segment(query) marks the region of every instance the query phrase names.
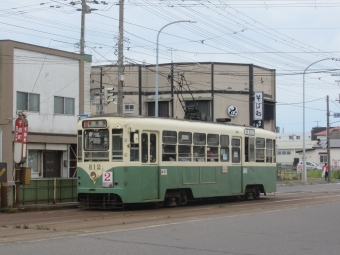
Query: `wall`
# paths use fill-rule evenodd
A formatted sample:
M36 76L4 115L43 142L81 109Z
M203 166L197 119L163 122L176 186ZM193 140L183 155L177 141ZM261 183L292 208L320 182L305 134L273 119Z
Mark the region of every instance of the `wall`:
M7 183L3 183L1 201L3 206L12 206L14 202L14 184L13 139L14 118L16 117L16 91L19 91L40 94L40 113L28 112L29 129L28 140L28 147L35 143L40 143L45 146L53 144L57 145L64 144L66 149L63 155L62 159L68 159L67 148L67 144L76 144L76 126L78 113L84 113L85 109L89 109L89 97L86 101L83 96L86 96L85 87L89 88L90 82L86 75L89 75L91 65L89 60L84 65L84 58L91 59L89 55L83 56L78 54L7 40L1 40L0 45L0 127L3 134L2 148L6 148L3 152L3 161L7 162ZM75 99L75 114L67 116L54 114L54 96L71 97ZM61 170L63 175L68 173L65 166ZM83 80L87 80L86 84Z
M28 112L29 132L43 133L76 134L77 115L79 114L79 107L75 107L75 115L54 114L54 96L72 98L74 98L75 106L79 106L79 61L57 56L50 55L19 49L14 49L14 57L13 102L13 116L16 116L16 104L17 100L16 95L16 91L39 94L40 96L40 112Z
M159 100L172 99L169 106L170 110L169 114L180 119L184 119L184 112L176 93L176 89L180 89L181 74L184 74L185 79L195 99L204 98L212 101L211 108L211 114L214 118L214 122L218 118L232 118L231 123L242 125L253 125L250 121L252 117L252 104L253 96L251 95L252 91L257 91L264 90L264 98L272 102L276 101L275 90L275 70L272 70L246 64L220 63L175 63L171 64L160 64L158 70L159 70L158 89ZM141 115L147 115L148 102L155 100L155 65L149 66L125 66L124 73L124 103L134 104L135 108L133 115L139 115L139 107L141 107ZM104 87L114 87L116 92L118 83L117 79L118 73L117 66L103 66L103 73L102 82ZM95 92L99 92L100 76L100 67L93 67L93 71L91 77L91 94L95 96ZM111 103L103 108L105 113L113 113L117 112L117 104ZM235 118L228 115L227 110L230 105L235 105L238 109L238 114ZM275 131L275 119L265 121L264 124L265 129ZM184 81L183 94L184 99L192 97L187 91L186 83ZM171 94L171 74L173 74L174 83L173 84L174 94ZM97 106L93 105L91 113L95 114ZM141 99L139 99L139 88L140 82L142 86L141 91ZM250 78L250 70L254 70L254 76ZM141 68L141 74L139 77L139 68ZM98 104L100 100L96 100Z

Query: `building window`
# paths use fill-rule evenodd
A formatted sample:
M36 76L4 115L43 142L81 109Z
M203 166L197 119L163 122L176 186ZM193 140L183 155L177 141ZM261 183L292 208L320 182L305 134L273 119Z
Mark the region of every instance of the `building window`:
M320 156L320 163L327 163L328 161L327 154L322 155L321 153Z
M278 150L278 155L291 155L291 150Z
M296 136L296 139L300 139L300 136Z
M39 112L40 108L40 95L38 94L29 93L21 92L17 92L17 110L23 110L30 111Z
M124 113L134 113L134 104L124 104Z
M206 116L211 116L210 111L211 105L211 101L209 100L197 100L196 102L194 101L187 101L185 102L186 106L193 106L197 103L198 108L201 114L204 114Z
M294 136L293 135L289 135L289 140L294 140Z
M57 114L63 114L74 115L74 99L72 98L67 98L54 96L54 113Z
M158 116L161 117L170 117L169 114L169 102L167 101L158 101ZM155 102L148 102L148 116L155 116Z
M31 169L31 172L34 173L38 173L39 171L39 160L38 155L39 157L39 152L36 150L29 150L28 153L28 167L32 168Z

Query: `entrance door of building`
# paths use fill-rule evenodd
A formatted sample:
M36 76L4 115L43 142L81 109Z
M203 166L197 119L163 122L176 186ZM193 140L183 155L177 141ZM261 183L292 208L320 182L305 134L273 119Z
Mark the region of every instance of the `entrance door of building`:
M43 155L43 177L45 178L60 177L61 169L61 153L57 151L52 151L54 152L44 152Z

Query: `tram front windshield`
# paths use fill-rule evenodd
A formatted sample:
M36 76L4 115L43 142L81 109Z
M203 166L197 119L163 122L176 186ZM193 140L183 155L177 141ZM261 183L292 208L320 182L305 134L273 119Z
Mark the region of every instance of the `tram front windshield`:
M84 147L85 151L107 151L109 148L109 131L104 129L96 130L92 129L94 130L85 130L84 133Z

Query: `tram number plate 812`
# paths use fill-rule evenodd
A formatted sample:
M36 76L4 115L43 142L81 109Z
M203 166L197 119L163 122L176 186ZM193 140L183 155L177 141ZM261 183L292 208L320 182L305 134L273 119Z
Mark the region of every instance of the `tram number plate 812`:
M105 187L113 187L113 179L112 174L113 176L112 172L104 172L102 176L102 186Z

